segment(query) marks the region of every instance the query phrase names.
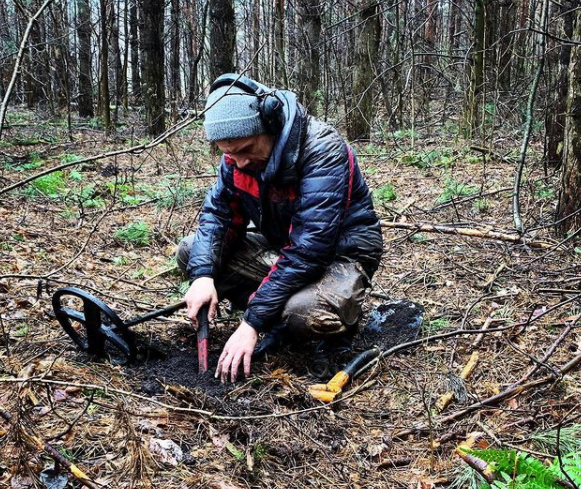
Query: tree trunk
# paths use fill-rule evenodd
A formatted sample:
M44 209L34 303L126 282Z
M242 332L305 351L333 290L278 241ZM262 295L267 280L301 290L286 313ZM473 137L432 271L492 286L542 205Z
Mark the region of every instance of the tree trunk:
M111 0L109 5L110 7L109 17L111 37L110 38L110 48L113 55L113 63L112 70L115 87L114 93L115 95L114 123L116 126L118 119L119 106L122 104L122 93L123 89L122 84L122 63L120 47L119 28L119 11L116 15L115 0Z
M100 69L99 92L99 113L102 119L106 134L109 135L111 131L110 106L109 81L108 62L109 57L108 48L108 24L107 20L108 2L113 0L100 0L100 24L101 28L100 37Z
M499 85L504 94L510 94L512 89L512 73L514 42L515 36L511 32L514 28L516 20L517 6L513 0L507 0L501 5L499 27L499 53L498 57L499 61L498 65L499 75Z
M355 57L353 95L350 108L351 112L347 120L347 135L350 140L369 140L370 136L374 110L373 103L373 88L378 56L380 33L380 23L378 13L379 5L375 2L370 3L366 1L361 3L359 17L359 35L356 42Z
M149 135L157 136L165 131L165 97L164 74L165 59L163 31L164 11L164 3L157 0L141 0L141 14L143 30L141 34L141 41L143 49L143 94Z
M569 80L569 66L571 58L571 45L567 44L560 44L558 72L556 86L554 92L551 97L552 101L549 108L546 112L546 157L548 165L557 166L562 164L562 148L564 136L566 103ZM573 2L570 0L565 0L561 6L561 14L563 21L563 37L569 39L573 37Z
M466 126L471 136L479 124L479 116L480 96L483 88L484 74L485 11L484 6L484 0L476 0L474 6L474 21L472 58L470 62L470 70L469 77L470 81L468 93L468 104L466 114Z
M124 2L123 24L124 40L124 52L122 72L122 78L121 82L122 86L122 102L125 113L127 113L129 102L128 76L129 56L129 46L130 36L128 35L129 31L129 6L127 2Z
M286 74L284 31L285 27L284 16L285 18L284 0L275 0L275 60L275 85L280 86L287 86L288 82Z
M564 220L558 225L558 230L562 235L579 230L581 226L581 213L570 216L581 209L581 46L577 44L571 48L571 56L569 68L569 78L567 104L567 111L564 146L563 168L561 182L561 192L557 212L557 220ZM575 10L574 17L573 32L577 33L577 43L581 40L579 34L581 27L581 10Z
M5 78L9 80L11 69L11 62L8 56L8 51L7 46L13 43L11 33L13 29L12 29L7 7L7 2L0 2L0 99L2 99L6 92L6 85Z
M253 60L251 66L251 74L254 79L258 79L259 75L259 61L260 33L260 0L253 0L252 3L252 56Z
M210 76L212 81L222 74L232 72L235 70L233 62L235 45L235 35L234 10L232 0L211 0L210 5Z
M177 121L178 117L178 108L181 96L180 71L180 9L179 0L171 0L171 20L170 43L170 104L172 121Z
M299 47L300 45L298 68L298 91L300 99L304 106L314 115L319 112L320 92L320 54L321 16L319 8L320 2L317 0L300 0L297 6L299 14L299 24L298 29L301 33Z
M56 96L56 101L59 109L64 109L68 107L68 91L67 86L69 74L67 67L68 49L68 36L65 31L68 27L68 23L65 15L65 11L62 5L56 4L49 7L49 16L53 24L55 41L52 44L49 57L52 58L50 65L53 92Z
M129 30L131 54L131 70L132 92L133 98L136 104L141 103L141 87L140 66L140 62L139 58L140 54L140 50L138 34L138 27L139 23L138 18L138 0L130 0L129 23Z
M49 70L50 63L48 63L47 50L48 45L45 41L45 31L42 19L38 19L32 27L30 37L30 45L36 48L28 50L26 57L28 62L23 67L25 78L26 104L29 109L33 109L38 103L49 101L47 97L51 92ZM40 6L38 1L33 1L29 6L30 10L36 12ZM25 26L28 20L24 14L23 25Z
M437 44L436 35L437 31L436 28L438 24L438 4L437 0L427 0L427 16L425 34L425 40L428 48L434 50Z

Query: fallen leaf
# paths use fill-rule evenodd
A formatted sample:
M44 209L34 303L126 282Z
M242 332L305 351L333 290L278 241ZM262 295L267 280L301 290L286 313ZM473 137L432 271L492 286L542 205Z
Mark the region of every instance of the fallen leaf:
M53 468L43 470L40 474L40 479L43 483L47 489L64 489L68 483L68 474L59 472Z
M163 439L151 438L149 442L149 449L152 455L161 463L175 467L183 460L183 452L179 445L177 445L174 441L167 439Z
M218 448L222 450L226 447L229 442L229 435L227 434L216 434L211 436L212 443Z
M378 444L373 444L367 447L367 451L369 455L373 458L377 457L383 453L388 448L386 444L382 443Z
M518 407L518 402L516 398L513 398L509 400L507 404L511 409L516 410Z
M30 488L34 486L34 482L30 477L17 474L10 480L10 487L17 489L26 489Z
M59 389L55 389L53 392L53 398L55 402L61 402L65 401L68 397L67 392L66 394L65 390Z

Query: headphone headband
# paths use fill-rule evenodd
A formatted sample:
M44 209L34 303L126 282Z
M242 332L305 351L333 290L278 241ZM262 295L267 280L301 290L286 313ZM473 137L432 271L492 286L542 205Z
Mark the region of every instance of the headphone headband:
M232 73L228 73L220 76L214 81L210 88L210 93L221 87L228 86L234 86L241 89L250 94L254 94L259 96L265 92L259 85L249 78L244 76Z
M282 129L284 124L283 101L273 92L267 92L255 82L249 78L245 76L232 73L228 73L220 76L213 82L210 88L210 93L222 87L237 87L250 95L254 95L259 99L258 110L265 127L269 134L278 134Z

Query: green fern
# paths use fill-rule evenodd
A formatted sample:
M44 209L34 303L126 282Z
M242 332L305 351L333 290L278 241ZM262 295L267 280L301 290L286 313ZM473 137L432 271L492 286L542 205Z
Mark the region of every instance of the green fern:
M564 480L567 479L567 475L574 481L577 486L581 486L581 453L572 453L562 458L562 467L558 458L554 460L549 469L556 477Z
M557 483L557 479L563 478L562 474L557 470L552 467L547 467L540 461L522 452L518 452L514 450L480 449L464 449L464 451L486 462L492 466L497 477L492 485L484 484L478 489L562 489L561 485Z

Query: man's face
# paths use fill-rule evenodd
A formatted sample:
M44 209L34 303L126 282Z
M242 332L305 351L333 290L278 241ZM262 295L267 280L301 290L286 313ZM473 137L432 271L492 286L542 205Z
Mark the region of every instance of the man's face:
M274 145L274 136L263 134L264 135L253 136L244 138L218 141L216 144L221 151L230 155L239 169L245 169L259 171L265 169Z

